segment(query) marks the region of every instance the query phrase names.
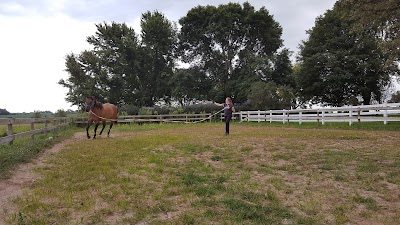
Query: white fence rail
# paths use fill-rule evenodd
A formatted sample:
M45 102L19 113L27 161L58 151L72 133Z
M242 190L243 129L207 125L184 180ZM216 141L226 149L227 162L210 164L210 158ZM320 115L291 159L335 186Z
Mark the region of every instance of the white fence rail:
M243 122L279 122L285 123L294 122L301 124L304 122L316 122L324 124L327 122L348 122L350 126L355 122L382 122L386 124L390 121L400 121L400 103L386 103L388 104L367 105L355 106L337 107L313 109L304 109L282 110L254 111L240 111L240 121Z

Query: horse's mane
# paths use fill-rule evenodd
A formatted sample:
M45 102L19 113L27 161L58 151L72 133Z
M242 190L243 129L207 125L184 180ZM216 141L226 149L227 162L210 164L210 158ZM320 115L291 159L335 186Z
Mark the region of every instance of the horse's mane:
M93 106L94 107L98 107L99 109L103 109L103 104L101 102L97 101L95 97L93 96L91 96L87 98L91 98L95 103Z
M95 103L94 107L99 107L97 108L103 109L103 104L101 102L97 101L95 101Z

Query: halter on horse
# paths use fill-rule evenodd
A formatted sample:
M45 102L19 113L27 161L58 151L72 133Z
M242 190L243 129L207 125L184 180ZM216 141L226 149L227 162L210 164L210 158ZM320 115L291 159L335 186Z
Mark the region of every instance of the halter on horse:
M86 103L85 107L85 111L90 113L89 114L87 128L86 127L87 135L88 139L90 139L89 130L89 128L94 121L95 123L94 135L93 139L95 139L98 126L100 122L101 121L103 125L102 129L99 135L101 135L105 127L107 119L108 120L110 120L110 126L107 137L108 135L108 138L112 127L114 123L117 123L118 108L115 105L108 103L103 104L99 102L94 98L96 97L90 96L92 97L87 97L85 103Z

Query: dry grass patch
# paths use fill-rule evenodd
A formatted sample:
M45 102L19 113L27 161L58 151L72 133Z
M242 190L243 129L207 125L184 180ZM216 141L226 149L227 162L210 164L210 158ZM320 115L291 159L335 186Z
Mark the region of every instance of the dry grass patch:
M394 224L400 223L400 188L400 133L393 131L370 131L284 128L234 123L230 137L223 136L223 124L120 126L113 137L83 141L66 146L63 151L49 159L46 164L36 170L42 177L33 187L27 188L25 194L14 200L19 210L7 213L8 222L13 223L20 221L30 224L185 224Z

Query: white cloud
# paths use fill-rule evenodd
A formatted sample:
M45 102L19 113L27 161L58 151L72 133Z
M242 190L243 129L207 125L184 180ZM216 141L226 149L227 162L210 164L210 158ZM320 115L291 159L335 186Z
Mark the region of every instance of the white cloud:
M56 83L60 80L67 78L67 73L63 71L65 68L65 55L71 52L77 53L90 47L86 42L86 36L94 34L95 30L94 23L84 22L80 22L64 16L46 17L40 16L18 17L8 17L0 16L0 27L2 27L2 34L0 37L0 44L1 48L0 61L2 65L0 68L1 83L0 94L0 108L5 108L11 112L29 112L35 110L48 110L55 111L58 109L67 109L71 108L69 103L64 100L67 90Z

